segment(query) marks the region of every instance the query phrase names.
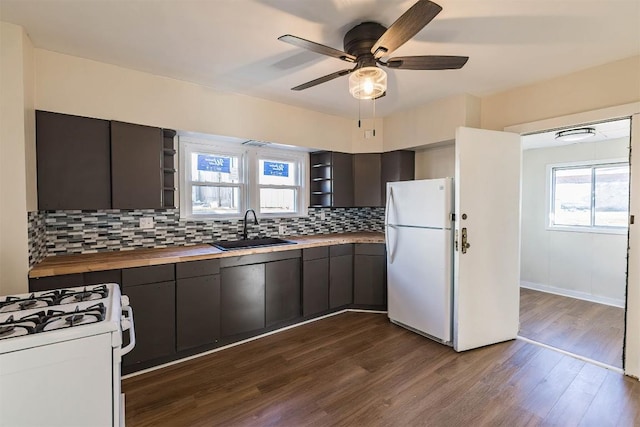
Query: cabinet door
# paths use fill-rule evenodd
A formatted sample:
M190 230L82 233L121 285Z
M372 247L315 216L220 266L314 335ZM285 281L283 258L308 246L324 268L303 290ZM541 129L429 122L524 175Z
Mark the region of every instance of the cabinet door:
M220 336L220 275L209 275L197 277L178 279L176 285L176 328L177 350L179 351L215 342Z
M329 296L330 308L335 308L353 303L353 255L343 255L330 258L330 267Z
M300 292L300 259L291 259L281 261L266 263L266 325L267 327L283 321L294 319L301 315Z
M133 350L123 357L123 364L126 366L170 355L175 353L175 281L164 282L132 286L126 288L125 293L130 299L130 304L134 312L134 317L136 336L136 344Z
M354 304L367 305L386 306L386 260L385 256L377 255L364 255L356 254L354 260Z
M354 155L353 169L354 181L354 206L359 207L382 206L381 188L380 184L381 180L381 155L378 153L360 153Z
M381 200L383 204L386 202L386 182L394 182L412 180L415 178L415 152L408 150L398 150L396 151L382 153L381 164L381 193L382 195Z
M221 269L221 333L223 337L230 336L263 328L265 327L265 264L254 264Z
M42 111L36 111L36 143L38 198L38 210L66 210L77 209L94 210L111 208L111 174L109 121Z
M333 197L332 202L332 207L352 207L354 202L353 177L353 162L351 154L334 152L332 153L332 165L331 169Z
M320 258L303 262L303 293L302 297L303 305L303 316L308 316L323 312L329 309L329 258Z
M129 209L162 208L163 178L162 162L163 144L163 136L162 129L158 128L127 123L112 121L111 126L112 193L112 204L114 209Z

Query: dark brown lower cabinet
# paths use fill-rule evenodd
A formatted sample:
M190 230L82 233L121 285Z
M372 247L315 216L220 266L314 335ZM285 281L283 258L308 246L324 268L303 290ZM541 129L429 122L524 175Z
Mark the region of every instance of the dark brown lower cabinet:
M121 284L121 270L118 269L114 270L109 270L72 274L29 279L29 292L35 292L56 289L93 285L107 283L112 283Z
M134 319L136 335L136 344L133 350L123 357L123 365L128 366L162 357L169 356L174 353L176 348L175 335L175 281L164 282L126 286L123 293L128 296L134 312Z
M354 303L353 302L353 245L348 244L344 245L330 246L329 275L329 305L331 309Z
M354 267L354 303L360 305L365 305L386 306L387 302L386 281L386 265L385 244L355 244Z
M221 290L220 294L221 334L225 337L260 329L265 327L265 264L253 264L225 268L221 268Z
M303 269L302 294L303 316L309 316L329 310L329 267L328 248L324 247L303 250Z
M266 287L265 291L266 297L266 326L268 327L283 321L292 320L301 315L300 292L300 258L282 260L265 264L266 282Z
M220 338L220 274L178 279L176 285L176 342L178 351L214 343Z

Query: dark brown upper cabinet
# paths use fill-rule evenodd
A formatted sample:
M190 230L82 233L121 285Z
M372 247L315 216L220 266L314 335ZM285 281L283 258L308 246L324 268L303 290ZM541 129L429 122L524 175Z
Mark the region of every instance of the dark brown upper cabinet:
M163 208L163 190L164 186L163 161L163 131L159 128L127 123L111 121L112 205L113 209L130 209Z
M316 152L310 154L311 171L310 184L310 192L311 196L310 207L349 207L353 206L353 174L352 155L347 153L331 152L326 151L324 152Z
M352 154L333 152L332 155L332 178L333 190L332 207L349 207L353 206L354 198L353 173L353 158Z
M408 150L398 150L396 151L382 153L381 160L381 201L383 205L386 203L386 184L389 182L394 182L411 180L415 179L415 152Z
M111 209L110 121L43 111L36 111L36 141L38 204L40 210L82 209L86 210Z
M353 156L353 174L354 196L354 207L377 207L383 205L381 194L381 188L380 184L381 174L381 153L358 153Z

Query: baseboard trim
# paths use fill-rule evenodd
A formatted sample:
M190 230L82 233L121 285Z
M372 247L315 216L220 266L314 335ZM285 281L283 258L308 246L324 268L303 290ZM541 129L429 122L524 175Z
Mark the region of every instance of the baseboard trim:
M345 309L311 319L271 331L220 347L204 352L162 364L121 376L123 380L181 363L201 357L243 344L265 337L310 323L347 312L371 313L378 314L386 314L388 311L359 309Z
M559 288L548 285L525 281L520 281L520 287L540 291L558 295L602 304L620 308L624 308L625 304L624 300L594 295L578 291Z

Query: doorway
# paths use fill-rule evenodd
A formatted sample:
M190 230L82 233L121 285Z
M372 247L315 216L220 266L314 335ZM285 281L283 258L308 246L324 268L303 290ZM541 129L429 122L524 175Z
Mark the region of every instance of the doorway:
M630 119L621 119L532 134L523 136L521 250L520 336L591 360L618 368L623 368L623 346L625 326L625 294L626 290L629 202L629 171Z

